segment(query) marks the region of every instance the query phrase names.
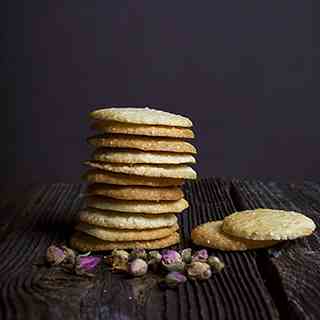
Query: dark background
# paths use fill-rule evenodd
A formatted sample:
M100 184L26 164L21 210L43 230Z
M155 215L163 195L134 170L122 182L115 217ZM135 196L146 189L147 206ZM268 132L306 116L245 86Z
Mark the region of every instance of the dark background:
M317 12L312 1L215 1L85 1L81 0L29 1L11 0L3 9L3 40L1 82L4 100L1 104L1 184L16 184L32 181L54 181L77 182L84 168L80 163L90 155L85 139L89 132L88 112L98 105L149 105L189 116L194 122L199 152L197 170L201 176L229 176L270 178L286 180L319 179L320 142L319 111L320 102L319 83L319 24L311 14Z

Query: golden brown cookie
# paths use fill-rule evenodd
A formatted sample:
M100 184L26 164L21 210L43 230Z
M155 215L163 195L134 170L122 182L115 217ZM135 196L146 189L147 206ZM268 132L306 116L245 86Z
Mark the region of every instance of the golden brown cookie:
M114 241L139 241L160 239L169 236L179 229L178 225L176 224L170 227L161 228L155 229L144 229L140 230L124 229L113 229L91 225L89 224L79 223L81 224L76 225L75 229L79 231L83 232L101 240Z
M227 251L242 251L250 249L264 248L272 246L278 243L280 241L268 240L251 240L235 237L227 234L222 231L222 221L213 221L198 226L192 230L191 237L193 242L198 245L220 250Z
M108 171L130 175L159 178L164 178L187 179L196 179L197 175L195 171L191 167L184 165L162 165L140 164L136 164L132 165L128 164L121 164L101 162L86 161L83 163L91 167Z
M252 210L248 210L240 212L236 212L226 217L224 220L222 228L224 232L232 235L238 237L255 240L281 240L294 239L312 234L316 227L315 223L311 219L300 213L289 211L270 209L256 209Z
M178 164L195 163L195 159L192 155L188 154L175 153L161 152L150 152L142 151L131 149L126 150L122 149L100 148L95 150L91 158L96 161L115 163L134 164Z
M176 178L158 178L129 175L127 174L116 173L99 169L91 169L84 175L84 179L89 183L102 183L115 185L136 186L142 185L143 186L160 187L181 186L185 180ZM91 166L95 167L94 162Z
M88 186L86 194L91 195L99 195L104 196L115 199L124 200L142 200L153 201L168 200L166 201L174 200L178 200L183 198L183 193L181 189L177 187L164 187L160 188L140 186L120 186L101 184L95 184Z
M179 233L175 232L169 236L164 238L155 240L137 241L127 241L117 242L107 241L101 240L81 232L78 231L73 234L71 238L70 243L71 248L84 252L91 251L106 251L116 249L136 249L140 248L149 249L159 249L171 246L180 242Z
M186 117L163 111L148 108L136 107L112 107L114 108L99 107L99 109L93 111L89 114L91 118L98 120L116 121L120 122L153 125L177 126L180 127L192 127L192 121Z
M93 208L104 210L118 211L122 212L135 213L156 214L171 213L179 213L188 208L188 203L185 199L181 199L176 201L162 201L158 202L150 201L135 201L117 200L103 197L99 196L91 196L87 198L87 203L88 207Z
M109 135L100 135L87 138L88 143L96 147L122 148L129 149L136 149L146 151L155 151L168 152L185 153L196 154L197 152L195 147L189 143L178 139L170 138L147 137L130 135L111 134Z
M81 222L85 223L104 227L108 228L127 229L154 229L158 228L171 227L177 223L177 217L173 214L160 214L154 215L146 214L128 213L96 209L92 208L86 208L80 212L79 218Z
M183 138L190 139L194 138L194 134L192 130L187 128L179 127L168 126L158 125L146 125L140 124L124 123L113 121L95 121L91 126L91 128L100 132L105 133L121 134L136 135L149 136L164 137Z

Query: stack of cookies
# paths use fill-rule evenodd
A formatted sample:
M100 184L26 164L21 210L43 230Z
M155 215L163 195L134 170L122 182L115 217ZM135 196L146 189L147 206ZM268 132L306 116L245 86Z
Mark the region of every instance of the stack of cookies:
M96 148L92 155L92 160L85 162L89 169L84 176L88 184L87 190L86 207L80 214L80 223L76 226L76 230L71 239L71 246L81 251L101 251L115 249L129 249L134 248L157 249L170 246L179 242L179 233L176 214L180 213L189 206L185 199L181 187L185 179L196 179L196 173L189 165L195 162L196 149L189 143L183 140L193 138L192 123L188 118L162 111L145 108L107 108L94 111L89 114L93 120L92 126L99 134L89 138L87 142Z

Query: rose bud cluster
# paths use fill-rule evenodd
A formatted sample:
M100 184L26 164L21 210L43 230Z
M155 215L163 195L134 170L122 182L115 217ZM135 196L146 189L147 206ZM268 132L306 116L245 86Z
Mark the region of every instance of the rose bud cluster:
M174 288L190 279L194 281L199 280L206 280L210 278L213 273L220 272L224 267L223 263L217 256L209 256L207 250L203 249L192 252L192 248L187 248L180 251L181 252L171 249L165 249L160 252L156 250L147 251L143 249L133 249L130 253L124 250L113 250L111 255L106 258L106 260L111 267L111 270L125 272L134 277L141 277L145 275L150 271L155 272L164 276L160 282L161 287L168 288Z
M101 257L95 256L90 256L90 252L85 254L78 254L73 250L63 245L62 246L52 245L47 248L46 255L46 259L47 263L51 266L58 266L64 269L77 275L93 276L92 272L98 265L102 261Z

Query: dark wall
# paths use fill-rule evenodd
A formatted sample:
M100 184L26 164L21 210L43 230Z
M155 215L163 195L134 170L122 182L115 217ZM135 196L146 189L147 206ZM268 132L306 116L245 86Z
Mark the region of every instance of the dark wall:
M8 91L8 102L3 102L1 164L2 183L36 180L51 181L78 181L83 170L81 162L89 157L89 149L84 140L89 133L87 112L97 105L152 105L168 111L184 114L192 118L197 135L196 143L199 150L197 171L204 176L230 176L271 177L286 179L319 178L320 145L319 112L319 35L312 16L312 1L103 1L23 1L11 0L6 11L4 70L1 76Z

